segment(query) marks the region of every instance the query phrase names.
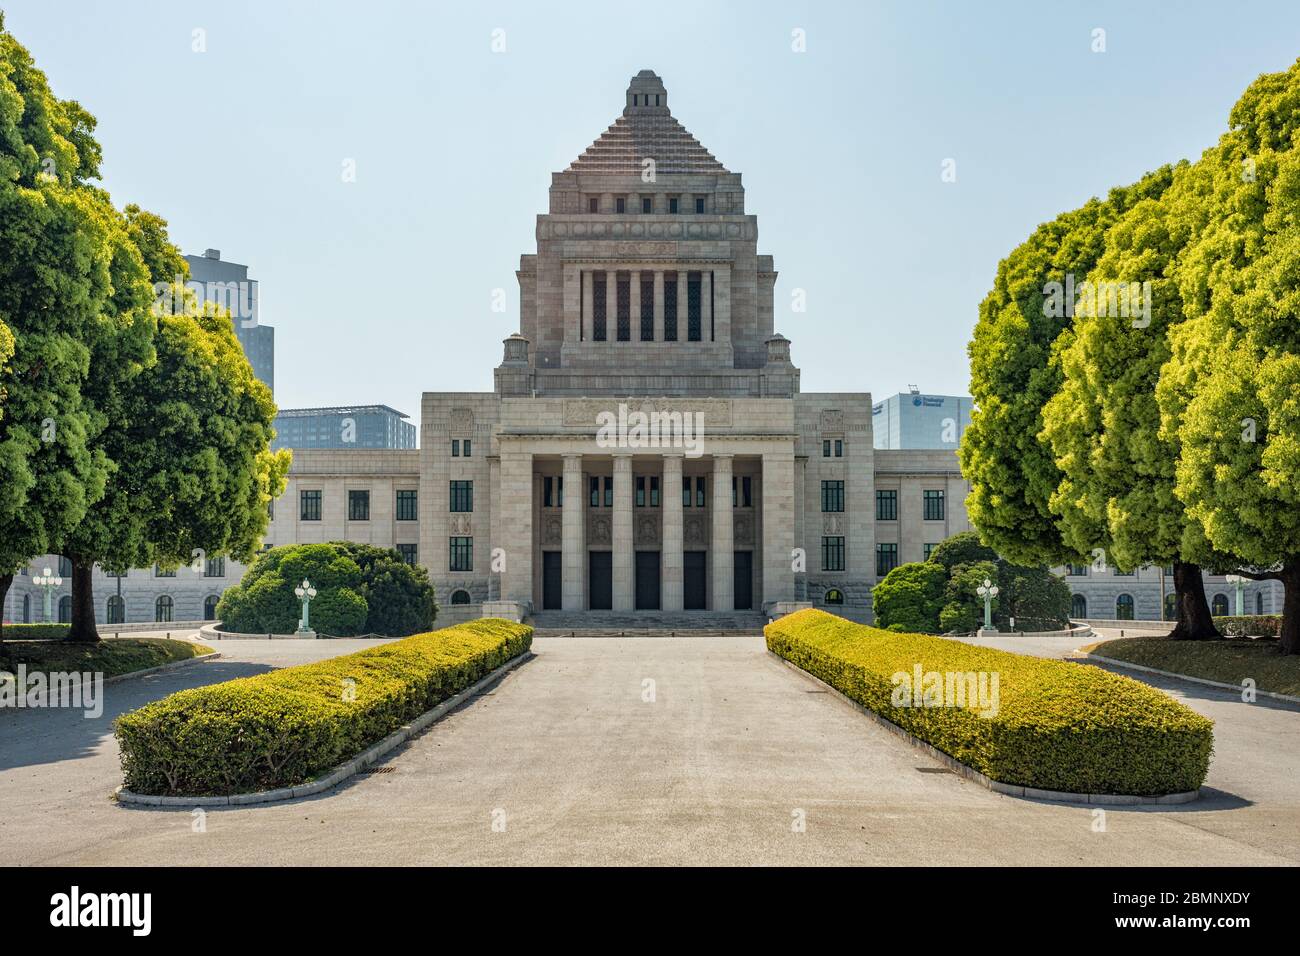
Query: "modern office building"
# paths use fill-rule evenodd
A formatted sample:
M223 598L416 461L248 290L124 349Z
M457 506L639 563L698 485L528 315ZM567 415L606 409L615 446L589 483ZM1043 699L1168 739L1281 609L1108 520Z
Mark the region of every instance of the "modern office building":
M276 435L272 447L298 449L360 448L383 449L412 449L416 447L417 431L407 414L385 405L279 409L274 424Z
M874 446L878 449L946 449L955 451L966 428L970 424L973 401L971 397L924 394L914 390L894 395L875 403L872 410Z
M274 544L346 538L396 548L428 570L443 606L492 604L493 613L623 611L646 616L678 611L757 612L775 605L808 602L866 619L873 586L897 563L922 559L932 545L968 527L955 447L876 449L870 393L804 392L787 338L776 331L774 262L758 250L757 218L746 208L741 176L725 168L670 114L667 89L655 74L645 70L632 79L620 117L565 170L552 174L548 209L536 219L537 248L519 259L520 331L507 339L491 392L425 392L419 449L298 449L267 540Z
M258 282L248 278L248 266L222 260L219 249L207 249L202 256L184 256L190 268L192 288L206 301L211 301L223 307L231 314L236 334L257 378L274 391L274 356L275 348L274 327L260 323Z

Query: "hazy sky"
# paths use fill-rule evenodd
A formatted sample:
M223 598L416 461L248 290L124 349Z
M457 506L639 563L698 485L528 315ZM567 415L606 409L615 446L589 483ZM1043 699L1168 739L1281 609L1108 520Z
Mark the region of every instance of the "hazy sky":
M535 215L545 211L551 172L563 169L620 114L629 77L647 67L664 78L674 115L730 170L744 174L748 211L758 216L761 252L776 257L776 328L789 337L808 391L967 391L966 341L998 262L1038 224L1164 162L1197 155L1222 132L1230 105L1259 73L1286 69L1300 54L1300 3L1120 2L672 3L482 3L75 0L0 0L10 30L29 48L61 97L78 99L98 118L105 182L119 206L134 201L168 218L173 239L189 254L214 246L260 281L262 320L277 328L277 401L283 406L386 402L418 418L422 390L490 390L503 339L518 324L518 255L535 251ZM941 163L956 159L956 183L941 182ZM807 312L790 309L795 288L806 290ZM508 311L492 311L494 289L506 290ZM356 182L342 182L343 161L355 160ZM1092 52L1095 28L1105 29L1105 53ZM806 34L806 52L791 51L796 28ZM492 52L493 31L504 30L505 52ZM192 50L200 29L207 51Z

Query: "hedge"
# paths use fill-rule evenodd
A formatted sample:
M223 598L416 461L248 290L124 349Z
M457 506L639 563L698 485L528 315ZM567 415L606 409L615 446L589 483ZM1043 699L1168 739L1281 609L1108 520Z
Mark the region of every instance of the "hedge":
M1032 657L932 636L893 633L848 621L816 609L806 609L774 621L764 629L769 650L839 690L853 700L997 782L1072 793L1159 795L1197 789L1205 779L1213 746L1213 722L1146 684L1087 665ZM925 672L986 674L989 688L997 675L997 713L985 717L969 706L895 706L895 675L914 675L916 664Z
M127 789L143 794L225 795L291 786L313 779L368 748L409 721L472 684L531 647L532 627L499 619L480 619L337 658L179 692L119 717L115 726Z
M3 640L8 641L41 640L64 640L70 632L70 625L65 623L34 623L30 624L14 623L4 623L3 628Z
M1248 615L1244 616L1215 616L1213 621L1223 635L1234 637L1280 637L1282 619L1281 615Z

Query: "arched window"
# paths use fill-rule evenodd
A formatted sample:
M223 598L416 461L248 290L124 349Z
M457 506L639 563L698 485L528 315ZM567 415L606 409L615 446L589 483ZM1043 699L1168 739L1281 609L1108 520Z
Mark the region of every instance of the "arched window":
M72 614L72 598L68 595L64 595L59 599L58 606L58 623L70 623Z
M1257 591L1255 596L1256 612L1257 615L1264 615L1264 597L1262 591Z
M1086 597L1082 594L1077 593L1072 595L1071 600L1071 617L1078 619L1082 619L1087 617L1087 602Z
M155 603L155 622L162 623L171 622L173 618L174 601L169 595L163 595L158 597Z
M22 608L22 617L23 623L31 623L31 600L30 595L23 595Z
M217 606L220 598L216 595L210 595L205 598L204 605L204 620L210 621L216 620L217 614Z
M470 595L468 591L463 589L456 589L451 596L451 604L456 605L465 605L471 603Z
M1124 593L1119 595L1116 600L1116 620L1134 620L1134 600L1131 594Z
M842 605L844 602L844 596L842 591L837 588L831 588L826 591L825 596L825 603L829 605Z
M1211 606L1212 616L1227 616L1229 613L1229 603L1226 595L1220 593L1214 595Z
M125 603L123 597L116 595L108 597L107 606L107 617L106 619L108 624L120 624L125 623Z
M1177 620L1177 594L1172 592L1165 595L1164 602L1164 620L1169 621Z

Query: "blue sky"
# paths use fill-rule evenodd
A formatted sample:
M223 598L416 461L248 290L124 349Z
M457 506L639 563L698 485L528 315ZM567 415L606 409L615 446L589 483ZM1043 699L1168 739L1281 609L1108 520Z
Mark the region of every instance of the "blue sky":
M1231 103L1257 74L1285 69L1300 55L1300 4L1276 2L721 3L425 3L0 0L9 28L31 51L60 96L78 99L98 117L105 183L120 206L135 201L170 220L172 238L189 254L214 246L261 281L262 320L277 327L277 400L281 406L383 402L417 416L424 390L490 390L503 338L517 328L517 257L534 249L535 216L545 210L551 171L562 170L615 119L630 76L647 67L665 79L674 114L729 169L743 173L749 211L758 215L761 251L776 257L776 328L789 336L808 391L966 392L965 346L998 262L1039 223L1165 162L1197 155L1222 132ZM956 159L957 182L941 182L941 163ZM807 312L790 309L795 288L806 290ZM794 29L806 31L806 53L790 49ZM1106 52L1092 52L1095 28L1105 29ZM491 310L495 289L506 291L507 311ZM491 52L496 29L504 30L506 52ZM192 51L195 29L203 29L207 52ZM356 182L341 181L347 159L356 163Z

